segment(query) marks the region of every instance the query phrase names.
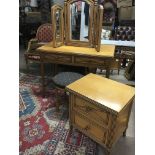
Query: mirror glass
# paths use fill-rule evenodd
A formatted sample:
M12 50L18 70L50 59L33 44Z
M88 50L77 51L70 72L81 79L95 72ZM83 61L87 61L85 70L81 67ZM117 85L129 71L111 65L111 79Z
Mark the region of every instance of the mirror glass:
M70 5L70 31L71 31L70 35L70 39L73 40L85 41L88 42L89 38L89 19L90 7L88 3L82 1L79 1L75 2L71 4Z
M61 10L59 9L57 9L55 16L56 20L55 18L56 24L56 32L55 30L56 36L56 41L60 42L61 40Z

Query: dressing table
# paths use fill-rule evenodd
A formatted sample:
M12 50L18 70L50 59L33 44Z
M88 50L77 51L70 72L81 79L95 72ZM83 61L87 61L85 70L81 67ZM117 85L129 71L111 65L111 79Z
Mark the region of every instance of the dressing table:
M52 6L51 11L52 22L53 38L52 42L48 44L37 49L40 55L41 63L41 70L43 93L45 89L44 78L44 63L62 64L74 66L79 66L91 68L104 67L106 70L106 77L109 77L110 70L109 65L110 67L111 60L114 56L115 46L113 45L101 45L101 33L102 27L103 11L103 7L97 3L97 0L85 0L81 1L75 0L64 0L64 7L57 5ZM87 13L85 12L87 7Z
M43 46L37 49L40 54L41 64L41 73L42 81L43 93L45 88L44 77L44 64L48 62L48 63L61 64L69 65L74 66L95 67L93 68L101 67L105 67L106 69L106 77L109 78L110 70L109 65L110 67L111 60L114 56L115 46L113 45L101 45L100 52L95 52L97 51L93 48L83 47L65 46L61 46L57 48L53 48L51 43L48 44Z

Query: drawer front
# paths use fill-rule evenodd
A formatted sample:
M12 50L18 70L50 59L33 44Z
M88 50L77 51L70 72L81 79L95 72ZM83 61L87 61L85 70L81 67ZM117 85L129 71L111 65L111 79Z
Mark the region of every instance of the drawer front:
M73 107L75 111L78 111L84 115L88 118L90 118L91 115L91 119L92 119L100 125L106 127L108 126L109 119L108 114L105 110L92 103L85 100L79 97L75 96L75 99Z
M48 54L44 55L44 60L47 61L52 62L65 63L71 63L72 62L72 58L73 57L64 55L56 54Z
M75 113L74 116L74 122L77 127L83 132L87 135L93 139L97 140L102 143L105 143L106 137L106 130L104 128L97 126L94 124L88 121L87 122L87 118L84 118L79 115L80 114Z
M75 57L75 63L77 63L90 66L92 65L92 66L96 65L95 66L97 65L99 67L100 66L104 66L105 64L105 60L98 58L84 57Z

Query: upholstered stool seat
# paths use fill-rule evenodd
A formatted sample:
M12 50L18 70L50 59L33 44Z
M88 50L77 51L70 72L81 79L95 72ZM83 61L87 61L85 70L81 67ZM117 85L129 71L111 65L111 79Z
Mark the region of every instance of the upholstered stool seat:
M77 80L83 77L83 75L78 73L72 72L61 72L59 73L52 78L52 80L56 86L63 88L64 88L68 85Z
M58 91L59 89L63 89L68 85L83 77L83 75L78 73L72 72L61 72L57 74L52 78L53 83L57 86ZM58 93L57 92L56 99L57 97L56 106L56 111L59 111L60 100L59 97L60 97Z

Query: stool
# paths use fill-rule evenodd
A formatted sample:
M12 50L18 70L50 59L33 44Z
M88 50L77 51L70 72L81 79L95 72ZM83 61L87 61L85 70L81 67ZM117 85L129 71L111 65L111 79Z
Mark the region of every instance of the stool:
M61 72L57 74L52 78L52 81L57 88L58 89L62 89L64 90L66 86L70 84L83 77L83 75L78 73L72 72ZM58 93L57 92L56 99L57 97L56 106L56 110L58 113L59 109L59 104L60 106L59 101Z

